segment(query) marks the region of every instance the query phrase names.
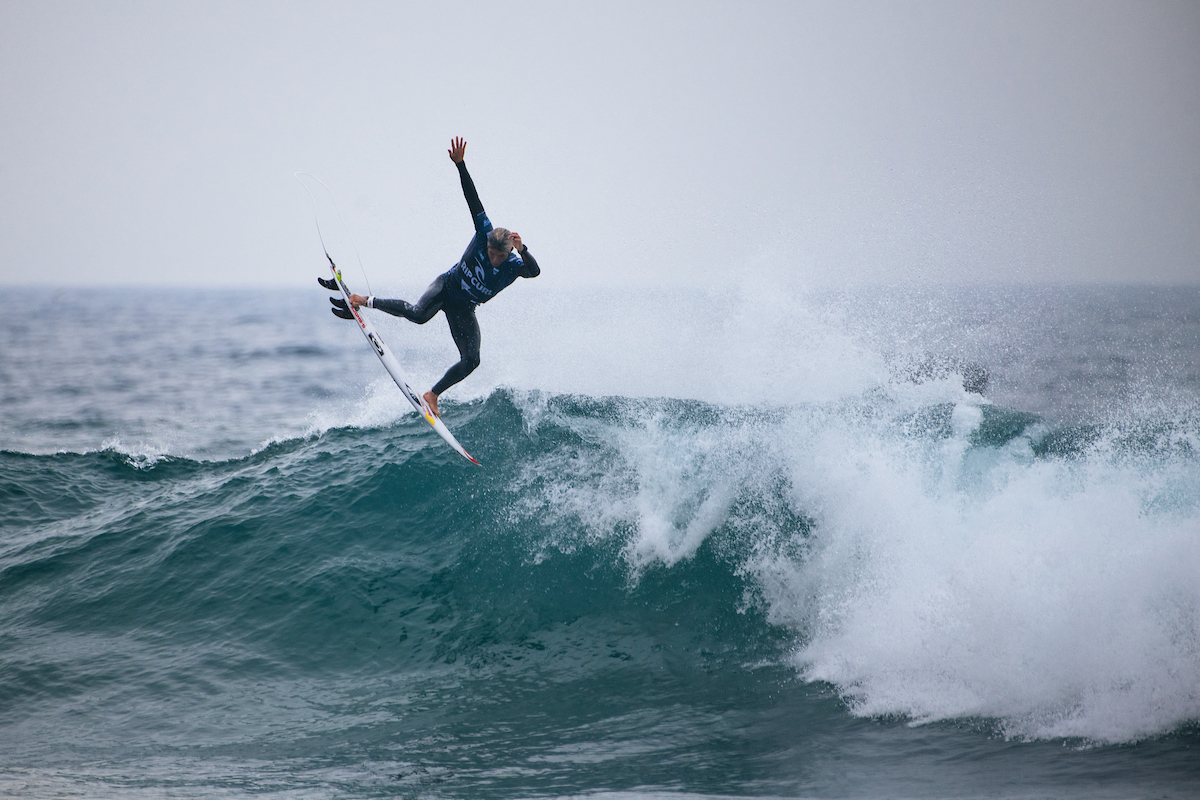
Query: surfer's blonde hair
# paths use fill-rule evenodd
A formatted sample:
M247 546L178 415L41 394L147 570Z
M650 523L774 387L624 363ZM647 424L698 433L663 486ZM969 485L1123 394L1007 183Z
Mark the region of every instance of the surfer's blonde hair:
M512 249L512 233L508 229L502 228L495 228L488 234L487 245L488 248L507 255Z

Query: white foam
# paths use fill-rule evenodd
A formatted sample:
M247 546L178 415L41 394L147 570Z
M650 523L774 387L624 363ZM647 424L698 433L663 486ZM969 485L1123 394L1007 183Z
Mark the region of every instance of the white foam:
M903 715L918 723L962 717L995 719L1005 734L1030 738L1073 737L1116 743L1165 732L1200 716L1200 500L1185 491L1200 478L1194 462L1127 459L1100 445L1074 460L1035 458L1028 435L997 448L973 444L985 404L947 382L939 386L888 384L852 401L794 406L784 411L684 423L650 402L615 423L569 421L609 449L593 463L567 455L529 467L544 484L540 498L524 496L522 513L582 521L591 538L619 536L633 573L686 560L729 520L733 501L782 477L790 486L789 509L774 507L739 525L753 540L740 570L752 577L771 621L797 631L795 663L805 679L833 682L858 715ZM956 397L943 437L911 427L914 411ZM787 511L813 520L812 533L780 527ZM517 492L536 483L531 474Z
M97 452L109 451L122 454L131 466L140 469L150 469L163 459L170 456L172 451L172 442L159 442L151 443L144 441L140 441L135 444L129 444L116 437L103 440Z
M811 557L802 563L765 562L758 566L773 618L801 630L806 641L795 657L806 678L835 683L860 715L901 714L919 722L958 717L995 717L1007 734L1031 737L1077 736L1102 741L1125 741L1169 730L1200 715L1200 526L1195 505L1155 514L1149 507L1168 476L1160 469L1114 463L1099 452L1075 462L1034 460L1025 439L983 454L961 447L969 414L953 438L936 447L915 446L864 428L801 430L799 437L812 445L795 454L792 471L799 507L820 508Z

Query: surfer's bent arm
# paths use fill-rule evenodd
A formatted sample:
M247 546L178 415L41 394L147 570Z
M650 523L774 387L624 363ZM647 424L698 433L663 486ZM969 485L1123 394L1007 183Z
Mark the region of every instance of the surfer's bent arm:
M533 278L540 275L540 268L536 260L522 241L519 233L512 232L512 241L513 247L522 260L523 266L518 269L518 273L521 277L528 278Z

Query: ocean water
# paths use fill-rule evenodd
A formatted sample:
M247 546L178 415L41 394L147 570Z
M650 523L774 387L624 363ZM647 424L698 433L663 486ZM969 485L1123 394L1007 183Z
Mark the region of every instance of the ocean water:
M484 467L463 461L410 412L357 331L328 313L325 291L2 290L0 377L0 795L17 797L492 798L543 797L1180 798L1200 796L1200 290L1193 288L906 288L784 296L766 291L564 291L525 280L480 310L484 366L443 398L444 419ZM378 314L380 330L423 388L456 358L441 317L422 327ZM378 294L410 295L421 286L375 286Z

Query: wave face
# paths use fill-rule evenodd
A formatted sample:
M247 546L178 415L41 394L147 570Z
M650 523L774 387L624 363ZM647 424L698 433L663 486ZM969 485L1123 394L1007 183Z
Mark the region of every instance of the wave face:
M0 453L0 787L12 795L567 796L582 793L789 796L1095 796L1099 790L1187 797L1200 775L1194 756L1200 737L1200 418L1183 375L1167 403L1130 391L1104 414L1019 411L963 389L970 351L931 363L916 346L898 355L832 328L788 352L839 352L841 383L790 402L739 402L736 397L658 397L488 386L446 410L455 432L485 467L468 465L399 404L369 367L326 341L275 355L304 361L314 383L336 364L356 378L322 398L296 391L290 405L260 409L238 428L196 433L177 423L164 444L130 445L119 424L95 425L96 448L12 447ZM222 338L232 356L209 356L214 339L194 336L192 356L236 376L277 376ZM657 344L646 356L663 379L683 385L680 368L654 362ZM200 404L194 395L243 391L209 384L180 400ZM990 366L1001 394L1015 383ZM508 363L505 381L531 366ZM845 305L821 319L846 320Z

